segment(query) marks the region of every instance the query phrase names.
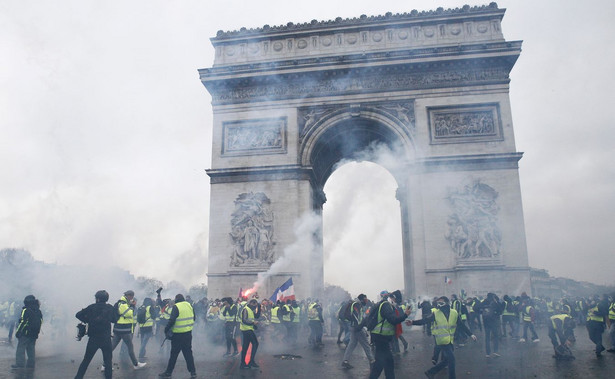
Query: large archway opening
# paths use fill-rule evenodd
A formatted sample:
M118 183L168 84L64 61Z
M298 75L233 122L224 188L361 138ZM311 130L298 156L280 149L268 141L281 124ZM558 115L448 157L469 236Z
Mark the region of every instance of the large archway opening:
M362 162L348 161L336 167L323 188L328 200L323 207L323 229L324 275L325 283L339 286L350 292L354 298L361 293L367 294L370 299L375 299L379 292L384 289L391 290L404 288L403 252L400 209L399 202L395 197L397 186L396 180L390 172L378 164L366 161Z

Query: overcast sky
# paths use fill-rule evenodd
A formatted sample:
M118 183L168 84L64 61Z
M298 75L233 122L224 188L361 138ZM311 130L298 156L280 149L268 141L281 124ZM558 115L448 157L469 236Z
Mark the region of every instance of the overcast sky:
M35 258L46 262L118 265L137 275L155 276L165 281L178 279L186 285L206 281L209 195L209 179L204 171L211 163L211 98L199 80L197 69L212 67L214 52L209 40L217 31L348 17L462 6L469 1L232 1L14 1L0 0L0 175L0 247L28 248ZM513 1L498 1L499 8L508 8L502 25L506 40L523 40L523 51L511 74L511 98L517 150L523 152L520 171L530 266L548 269L552 275L615 285L612 272L615 265L615 128L613 124L615 51L611 40L615 32L615 3L611 1ZM326 186L328 202L325 208L326 281L347 287L354 294L401 286L399 213L392 176L378 166L350 164L335 172ZM364 280L370 269L386 270L395 266L389 282L366 285ZM346 189L361 180L360 175L376 175L380 186L365 185L350 196ZM391 249L390 261L372 261L370 249ZM358 270L343 267L351 259L361 259ZM365 225L365 214L373 215L378 210L375 225ZM349 196L355 201L350 213L343 213ZM332 226L339 217L348 221L343 228ZM372 209L357 205L374 203L374 198L381 199Z

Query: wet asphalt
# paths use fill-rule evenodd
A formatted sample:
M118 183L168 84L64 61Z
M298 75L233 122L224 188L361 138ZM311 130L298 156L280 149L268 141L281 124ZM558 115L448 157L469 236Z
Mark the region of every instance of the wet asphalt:
M523 343L507 338L501 339L499 352L501 357L486 358L482 333L477 332L478 341L455 349L457 378L615 378L615 354L604 352L600 358L596 357L592 344L584 327L576 327L577 344L571 349L576 358L572 361L558 361L553 358L553 350L545 328L537 330L541 341L537 343L528 342ZM271 340L262 335L256 359L261 369L239 369L240 358L222 358L225 348L220 344L203 343L206 336L194 333L193 346L198 378L317 378L367 378L369 373L369 366L360 345L355 350L350 363L355 367L343 370L341 363L344 350L333 337L324 337L325 346L317 351L308 347L306 332L301 332L297 346L288 346ZM70 336L52 338L42 335L37 344L36 368L32 370L12 370L10 366L14 363L15 343L11 346L6 339L0 339L0 378L23 379L34 379L73 378L81 361L85 349L86 341L77 342ZM404 336L409 343L408 351L395 358L395 370L397 378L425 378L424 371L431 366L433 339L415 327L414 330L404 330ZM165 352L159 353L159 343L151 341L148 350L147 367L137 371L119 358L119 346L114 353L114 378L156 378L165 369L168 356ZM102 359L101 353L96 354L86 374L86 378L104 378L99 370ZM172 378L190 378L181 353ZM435 378L448 378L445 369ZM603 336L604 346L609 347L606 332Z

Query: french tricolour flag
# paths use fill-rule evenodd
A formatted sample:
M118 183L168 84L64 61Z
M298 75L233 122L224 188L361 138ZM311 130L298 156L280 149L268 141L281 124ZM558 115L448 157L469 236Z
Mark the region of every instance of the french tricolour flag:
M283 284L275 290L273 294L270 298L271 301L275 302L279 300L284 302L289 299L291 300L295 300L294 285L291 277Z
M450 277L446 276L445 276L444 280L445 284L450 284L452 283L452 279Z

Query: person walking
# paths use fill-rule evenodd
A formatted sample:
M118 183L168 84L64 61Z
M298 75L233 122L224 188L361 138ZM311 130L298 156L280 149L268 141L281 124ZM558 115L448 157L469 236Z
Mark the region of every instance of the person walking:
M383 300L379 302L377 308L375 308L377 320L377 325L371 332L371 337L372 341L375 346L375 360L371 367L369 378L374 379L378 378L384 369L386 379L395 379L394 366L394 360L391 348L391 342L395 334L395 326L405 320L411 312L411 308L407 308L401 315L396 316L394 306L402 301L401 292L398 290L390 294Z
M256 299L251 299L248 303L242 310L241 315L240 328L243 338L240 369L259 368L260 366L256 363L255 358L258 347L259 344L255 333L255 329L258 325L258 321L256 321L260 316L260 307ZM246 355L250 344L252 345L251 350L251 354L248 365L246 363Z
M521 308L522 310L521 315L523 323L523 337L518 340L522 343L526 341L528 337L527 334L528 329L530 329L532 336L532 340L535 344L540 341L537 334L535 330L534 323L536 319L536 312L532 300L528 297L523 297Z
M88 341L83 359L78 369L75 379L82 379L84 376L90 363L96 352L100 349L103 356L104 374L106 379L112 378L112 355L111 332L111 324L116 322L119 316L112 305L108 304L109 294L104 290L100 290L95 293L95 303L90 305L78 312L75 317L87 325L87 331Z
M142 360L146 358L146 348L149 341L153 335L154 320L158 317L156 308L152 299L150 298L145 298L142 305L139 309L137 313L137 320L139 327L140 342L139 359Z
M455 367L454 342L455 331L459 328L461 333L468 335L472 340L476 341L476 338L464 324L460 322L460 317L458 313L450 307L448 297L442 296L436 301L436 309L425 319L406 322L409 325L422 325L426 323L432 323L432 334L435 338L436 345L444 358L424 373L429 378L434 378L437 373L448 366L449 379L456 379Z
M16 350L16 363L10 367L14 369L27 368L35 368L35 347L40 331L43 320L42 314L40 310L40 303L33 295L29 295L24 298L24 303L15 333L15 337L19 340ZM27 362L26 360L27 353Z
M350 333L350 338L349 343L345 350L341 367L349 369L354 367L349 362L349 360L358 343L363 349L371 367L375 360L372 353L367 336L367 332L361 324L363 320L364 312L368 302L367 296L364 294L360 294L357 299L357 300L352 303L351 308Z
M134 352L133 340L133 336L135 320L135 310L136 302L134 299L134 291L128 289L124 294L116 303L115 308L119 316L117 321L114 325L113 330L112 351L117 347L119 343L123 341L128 351L128 353L134 369L140 369L146 366L146 363L138 362ZM103 364L102 371L106 368Z
M165 371L158 376L166 378L171 378L180 350L186 362L186 364L191 378L197 378L192 349L192 332L195 320L195 315L191 304L187 302L182 294L175 295L175 303L172 308L170 317L165 329L165 336L171 336L171 350L169 360Z

